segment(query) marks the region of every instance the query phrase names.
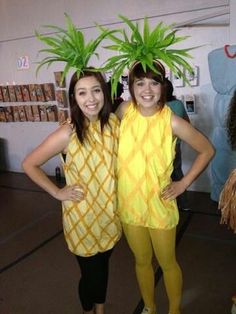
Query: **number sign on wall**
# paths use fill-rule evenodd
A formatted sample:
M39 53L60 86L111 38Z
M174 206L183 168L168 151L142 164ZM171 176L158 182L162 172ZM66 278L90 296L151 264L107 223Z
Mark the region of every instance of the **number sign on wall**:
M17 70L22 70L29 69L29 57L27 56L22 56L18 58L17 61Z

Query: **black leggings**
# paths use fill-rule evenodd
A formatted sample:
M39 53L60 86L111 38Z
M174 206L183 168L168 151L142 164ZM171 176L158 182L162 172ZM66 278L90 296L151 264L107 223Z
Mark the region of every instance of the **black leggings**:
M84 311L91 311L95 304L101 304L105 303L108 280L109 266L109 259L113 250L110 250L102 253L98 253L94 256L86 257L76 256L78 262L80 267L81 273L81 277L79 283L79 288L78 288L80 300Z

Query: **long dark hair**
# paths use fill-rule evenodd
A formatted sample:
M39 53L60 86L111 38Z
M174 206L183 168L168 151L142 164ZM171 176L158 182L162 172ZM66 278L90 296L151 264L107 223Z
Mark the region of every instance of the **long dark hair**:
M163 108L165 101L164 83L165 77L165 69L163 65L158 61L154 61L153 66L157 69L160 74L156 73L151 69L148 67L146 68L146 72L144 71L142 66L140 62L138 62L134 64L129 73L129 91L131 95L133 101L136 106L137 102L134 93L134 80L137 78L149 78L154 80L160 83L161 85L161 94L159 102L160 107Z
M77 72L72 75L69 87L69 100L71 112L71 122L75 128L79 140L82 144L86 138L87 126L87 119L81 110L76 101L75 96L75 86L78 81L82 78L89 77L95 77L100 84L102 91L104 95L104 105L98 115L100 122L102 132L104 127L108 122L111 109L111 104L107 86L105 80L103 76L100 72L92 72L93 68L87 70L82 72L78 78Z
M227 133L229 141L230 144L232 149L235 150L236 148L236 90L235 90L230 102L227 115L226 124Z

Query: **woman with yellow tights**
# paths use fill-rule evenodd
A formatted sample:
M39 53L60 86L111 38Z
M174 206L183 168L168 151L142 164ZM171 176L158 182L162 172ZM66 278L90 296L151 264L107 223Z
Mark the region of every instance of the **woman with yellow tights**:
M142 314L157 314L154 293L154 272L152 264L153 251L163 273L166 290L169 301L169 314L180 314L182 287L182 274L175 255L176 227L179 217L176 201L176 197L185 191L192 182L203 170L213 156L214 150L211 144L203 135L184 120L173 114L169 107L165 105L164 92L164 85L165 69L158 60L153 63L159 74L148 68L144 71L140 62L134 64L129 73L129 91L133 100L121 104L118 109L117 114L121 120L118 155L118 209L128 243L135 257L135 268L140 291L145 305ZM171 182L171 174L173 170L173 162L175 154L175 143L177 137L186 142L197 152L197 156L192 166L183 178L177 182Z
M119 51L118 55L110 56L105 65L105 69L113 71L111 82L114 95L120 78L124 70L129 69L129 77L128 81L131 100L120 105L117 110L117 114L121 121L120 128L117 171L118 185L118 211L128 243L134 255L137 278L143 300L145 306L141 314L156 314L157 310L154 295L154 271L152 265L152 259L153 251L162 270L169 303L169 314L180 314L180 310L182 290L182 274L175 255L176 227L179 220L179 214L176 202L176 197L185 191L205 168L214 154L214 150L208 139L187 122L173 113L165 103L165 88L164 83L166 74L164 65L177 76L187 81L185 73L192 72L192 68L184 58L190 57L188 51L193 48L178 49L169 47L186 39L185 36L176 36L176 30L159 22L151 32L147 19L134 23L124 16L119 16L129 29L129 37L126 29L119 30L118 36L114 33L108 37L112 41L112 45L105 47L113 51ZM197 156L191 167L180 181L172 182L171 177L175 155L175 146L177 137L191 146L196 152ZM107 32L106 28L100 27L103 33ZM143 30L139 31L140 22L143 26Z

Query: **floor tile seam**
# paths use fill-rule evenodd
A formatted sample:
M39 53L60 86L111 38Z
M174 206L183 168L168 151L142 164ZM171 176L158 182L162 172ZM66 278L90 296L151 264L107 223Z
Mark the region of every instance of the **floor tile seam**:
M43 193L47 194L49 193L43 190L36 190L24 188L16 187L5 185L0 185L0 188L11 190L16 190L30 192Z
M190 213L198 215L211 216L216 217L220 217L221 215L220 210L219 213L214 213L206 212L197 210L193 210L191 209L187 211L181 210L179 211L182 213Z
M14 261L5 266L3 266L0 270L0 274L15 266L28 257L29 257L37 251L59 236L63 231L62 229L60 230L50 237L42 242L34 248L20 257Z
M229 239L222 239L215 237L209 236L202 234L197 233L199 234L197 234L189 232L188 232L184 235L187 237L189 237L199 239L206 241L206 240L213 241L218 242L216 243L229 244L235 246L236 246L236 243L235 238Z
M5 237L0 239L0 246L7 243L8 242L17 236L18 236L24 232L28 230L37 224L41 221L50 216L51 215L55 214L57 212L52 210L46 213L45 213L37 219L36 219L29 223L25 225L21 228L13 232L9 235Z

